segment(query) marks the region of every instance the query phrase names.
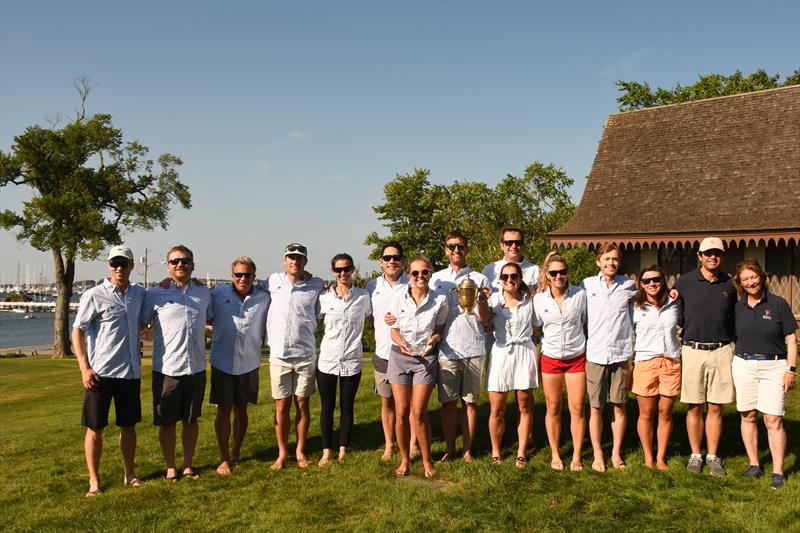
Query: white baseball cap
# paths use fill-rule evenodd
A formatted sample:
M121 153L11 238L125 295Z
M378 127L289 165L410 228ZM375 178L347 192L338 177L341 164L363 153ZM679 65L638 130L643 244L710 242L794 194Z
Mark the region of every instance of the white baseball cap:
M123 257L127 259L132 262L134 262L134 257L131 249L125 246L120 245L112 247L109 251L107 259L109 261L116 257Z
M715 249L718 250L725 251L724 243L717 237L706 237L701 243L699 250L701 253L706 251Z

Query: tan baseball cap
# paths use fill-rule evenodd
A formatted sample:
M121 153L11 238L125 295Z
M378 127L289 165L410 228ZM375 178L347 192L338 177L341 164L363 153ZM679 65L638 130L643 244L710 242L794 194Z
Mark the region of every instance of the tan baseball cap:
M127 259L132 262L134 262L134 257L131 249L125 246L118 245L113 247L109 250L107 260L109 261L116 257L123 257Z
M725 247L723 242L720 238L716 237L707 237L701 242L699 250L701 253L706 251L715 249L718 250L725 251Z

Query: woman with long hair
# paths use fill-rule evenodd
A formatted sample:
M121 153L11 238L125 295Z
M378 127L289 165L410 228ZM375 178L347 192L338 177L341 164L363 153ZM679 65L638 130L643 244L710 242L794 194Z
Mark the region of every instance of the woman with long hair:
M514 391L519 412L518 435L518 446L515 464L518 469L526 466L526 450L532 426L533 389L538 387L537 351L532 339L535 318L530 291L524 281L521 266L515 263L507 263L500 271L501 290L490 297L489 306L492 312L492 321L494 340L490 353L486 380L489 393L490 410L489 425L493 463L502 462L501 443L505 428L505 406L508 392Z
M656 413L658 418L657 435L658 448L655 463L657 470L668 470L666 459L667 446L673 429L672 413L674 402L681 389L681 375L680 344L677 337L677 328L682 322L679 303L668 296L665 272L657 265L650 265L641 270L638 277L638 290L631 300L635 342L632 392L636 395L639 408L637 427L643 451L645 466L652 469L654 463L653 450L653 420Z
M564 470L564 465L560 453L561 418L563 389L566 385L573 450L570 470L579 471L583 469L581 456L586 425L584 411L584 400L586 392L585 355L586 338L584 332L586 325L586 293L580 288L569 283L569 267L565 259L556 252L551 252L546 258L542 267L538 292L533 299L537 323L543 331L541 363L543 389L546 406L545 426L551 451L550 467L554 470Z

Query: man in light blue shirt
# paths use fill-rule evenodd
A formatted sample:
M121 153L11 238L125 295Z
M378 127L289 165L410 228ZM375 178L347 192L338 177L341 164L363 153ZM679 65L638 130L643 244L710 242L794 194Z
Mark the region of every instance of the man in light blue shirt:
M231 284L218 285L211 291L213 310L213 327L210 359L211 365L211 387L210 402L218 406L215 427L221 462L216 471L219 475L227 475L239 461L241 447L247 431L248 423L247 403L257 403L262 345L265 337L267 312L270 304L270 297L266 287L255 285L256 265L250 257L241 256L235 259L232 264ZM229 447L231 432L230 414L234 412L233 430L233 447Z
M176 481L178 476L175 460L176 426L178 420L182 421L182 437L184 457L181 474L192 479L198 478L192 466L199 428L198 419L201 415L201 408L205 390L206 377L205 324L212 319L211 298L209 289L192 281L190 276L195 268L192 251L180 244L170 249L167 255L167 267L171 280L169 288L155 287L147 291L142 313L142 323L154 325L153 358L153 382L154 422L159 428L159 438L166 465L166 479Z
M127 246L115 246L108 252L108 262L111 275L99 285L83 293L72 331L72 343L78 361L85 390L82 423L87 428L84 445L89 475L89 489L85 497L93 497L100 493L99 469L102 449L103 430L107 425L111 400L115 403L116 425L120 427L120 446L124 463L124 484L138 487L141 483L134 474L134 461L136 446L135 424L141 421L140 380L139 319L145 292L141 286L130 284L129 279L134 263L133 254Z

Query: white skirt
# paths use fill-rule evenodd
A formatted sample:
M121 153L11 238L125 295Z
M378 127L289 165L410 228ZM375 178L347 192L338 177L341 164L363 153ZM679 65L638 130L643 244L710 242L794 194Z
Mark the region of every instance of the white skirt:
M530 341L527 343L508 346L499 346L495 343L492 347L490 352L486 377L486 387L489 392L506 392L514 390L525 390L539 387L538 356L535 345Z

